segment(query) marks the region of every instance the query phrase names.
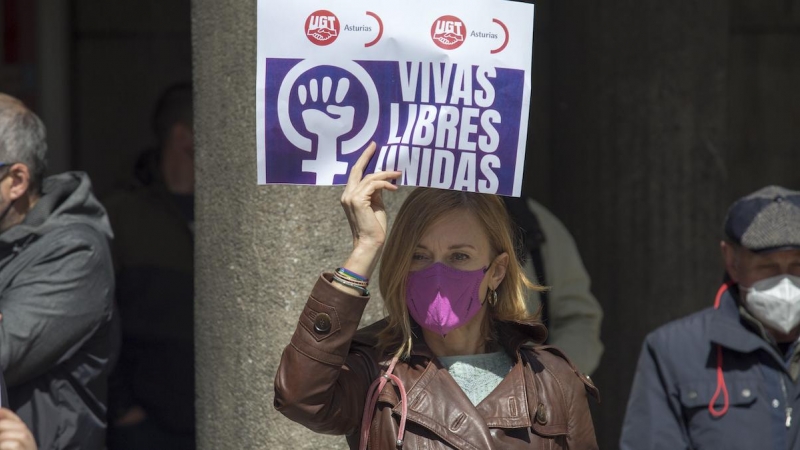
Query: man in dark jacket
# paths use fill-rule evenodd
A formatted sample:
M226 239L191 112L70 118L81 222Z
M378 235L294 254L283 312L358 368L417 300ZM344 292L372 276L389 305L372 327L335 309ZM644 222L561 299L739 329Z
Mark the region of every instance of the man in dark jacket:
M114 282L109 244L112 234L104 209L93 195L88 177L81 173L67 173L43 179L46 149L44 126L38 118L15 98L0 94L0 367L7 383L10 406L32 430L40 447L48 449L102 449L104 444L106 421L106 381L115 356L118 337L114 332L113 296Z
M127 188L114 193L105 201L116 234L113 250L117 281L117 296L123 328L123 342L119 365L113 374L110 394L112 427L109 434L110 450L146 449L191 450L194 446L193 260L193 202L194 180L192 118L192 89L187 83L169 88L158 103L154 119L155 131L160 143L158 150L143 154L137 165L136 176Z
M796 413L800 411L800 347L797 343L800 336L800 193L771 185L735 202L729 210L725 223L726 240L721 243L728 282L720 288L714 306L661 327L646 338L639 361L625 418L620 446L622 450L674 449L781 450L800 448L800 424Z

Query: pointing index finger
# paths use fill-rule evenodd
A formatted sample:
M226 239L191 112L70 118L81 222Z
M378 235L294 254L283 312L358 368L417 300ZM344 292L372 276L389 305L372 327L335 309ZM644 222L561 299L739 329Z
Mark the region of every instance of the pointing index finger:
M371 158L374 154L376 148L376 144L373 140L366 148L352 167L350 171L349 181L351 182L358 183L362 179L364 170L365 170Z

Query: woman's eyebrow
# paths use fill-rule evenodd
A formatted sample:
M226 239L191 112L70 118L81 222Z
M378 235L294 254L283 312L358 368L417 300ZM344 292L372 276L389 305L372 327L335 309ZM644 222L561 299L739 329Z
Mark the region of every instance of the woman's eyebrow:
M464 243L460 243L458 244L454 244L448 247L448 250L460 249L465 248L471 248L469 249L477 250L477 248L471 244ZM429 251L429 250L426 246L421 244L417 244L416 249L426 250Z
M450 246L449 248L450 250L457 249L466 248L470 248L474 250L476 250L476 247L470 244L462 243L464 244L455 244Z

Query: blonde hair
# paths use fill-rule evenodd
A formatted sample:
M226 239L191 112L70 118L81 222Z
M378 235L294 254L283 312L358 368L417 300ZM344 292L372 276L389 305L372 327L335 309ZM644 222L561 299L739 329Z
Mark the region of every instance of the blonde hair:
M445 214L455 210L465 210L475 215L487 236L493 253L492 258L505 252L510 256L504 279L496 289L498 301L494 306L487 305L487 314L482 329L487 342L494 340L494 321L535 320L539 314L529 315L525 302L525 289L545 290L527 279L515 255L515 240L510 218L501 199L494 195L425 188L416 188L408 197L401 207L386 242L379 273L380 289L388 315L386 327L378 334L379 349L397 349L392 352L403 360L409 356L413 343L412 326L406 303L406 283L416 246L431 225Z

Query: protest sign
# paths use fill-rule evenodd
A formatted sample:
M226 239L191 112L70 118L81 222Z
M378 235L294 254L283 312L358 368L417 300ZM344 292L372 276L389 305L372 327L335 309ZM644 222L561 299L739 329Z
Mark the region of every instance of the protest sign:
M379 147L367 171L403 170L402 184L518 196L521 190L530 99L530 78L533 38L533 5L501 0L430 1L349 0L345 3L320 0L296 0L279 4L258 0L258 12L256 109L258 184L277 183L329 185L346 184L349 167L372 140Z

